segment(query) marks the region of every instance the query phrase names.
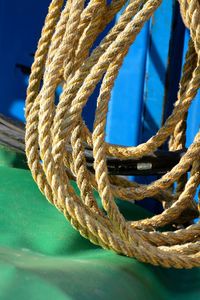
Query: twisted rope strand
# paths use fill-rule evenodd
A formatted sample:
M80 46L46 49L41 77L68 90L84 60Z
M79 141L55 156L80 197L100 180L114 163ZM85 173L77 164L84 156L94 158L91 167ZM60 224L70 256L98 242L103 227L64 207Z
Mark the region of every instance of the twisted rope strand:
M200 183L200 131L196 135L193 142L175 167L159 179L148 185L137 184L121 177L109 176L106 163L107 154L121 159L142 157L155 151L170 137L169 148L174 151L185 147L187 112L200 86L200 4L198 0L180 0L180 5L183 21L190 30L191 35L176 102L172 113L157 133L146 142L134 147L125 147L118 145L112 145L105 142L105 131L109 100L112 89L125 56L144 24L152 15L161 3L161 0L114 0L109 4L99 0L90 0L85 7L85 0L70 0L66 1L52 0L32 67L26 102L26 152L28 163L34 179L42 192L52 204L56 206L82 235L102 247L130 257L134 257L141 261L166 267L185 268L200 266L200 222L179 230L159 232L159 228L169 224L175 224L185 211L186 215L193 203L195 195ZM136 221L127 221L115 201L115 195L125 200L141 200L148 197L153 197L164 204L164 211L160 214L147 219ZM89 132L82 118L83 107L99 82L101 86L98 98L93 133ZM100 34L126 2L129 2L120 18L98 46L91 52L91 48ZM91 174L86 167L85 144L93 148L95 175ZM69 178L72 174L80 190L80 196L76 195ZM60 84L63 89L56 106L55 102L55 91ZM93 195L93 188L98 189L103 209ZM73 150L70 154L65 147L69 141ZM174 183L178 183L175 191L169 189ZM191 175L187 177L188 169ZM188 216L188 221L193 217Z

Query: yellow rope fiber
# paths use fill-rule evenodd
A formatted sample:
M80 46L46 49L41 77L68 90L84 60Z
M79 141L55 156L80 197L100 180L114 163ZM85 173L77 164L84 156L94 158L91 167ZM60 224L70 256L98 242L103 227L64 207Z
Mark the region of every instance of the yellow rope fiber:
M90 0L85 8L85 0L52 0L32 67L26 102L26 152L29 166L34 179L47 199L59 209L80 233L94 243L130 257L134 257L141 261L166 267L185 268L200 266L200 222L179 230L159 232L159 228L176 222L184 211L194 204L194 197L200 182L200 133L197 134L193 142L178 164L169 172L149 185L143 185L132 182L120 177L108 175L106 160L107 155L122 159L139 158L153 152L170 138L169 150L177 150L185 147L185 136L187 112L198 90L200 83L200 0L179 0L184 23L190 29L191 39L189 43L176 104L171 115L157 133L146 142L135 147L124 147L105 143L105 130L108 107L111 91L125 56L144 24L152 15L161 3L161 0L114 0L108 5L105 0ZM138 221L126 221L115 202L115 195L123 200L141 200L147 197L152 197L162 202L165 209L162 213L151 218ZM82 119L82 110L96 86L102 80L98 98L93 133L89 132ZM99 46L90 53L90 49L98 36L127 1L127 6L118 21L102 41ZM86 144L93 148L95 176L87 170L84 149ZM70 182L71 175L75 178L80 191L80 197L76 194ZM59 84L63 86L63 90L59 98L59 103L55 105L55 92ZM93 188L98 190L102 203L103 210L98 205L93 194ZM66 146L70 142L73 149L72 154L66 151ZM175 191L171 188L175 182L177 183ZM191 168L190 177L187 179L187 172Z

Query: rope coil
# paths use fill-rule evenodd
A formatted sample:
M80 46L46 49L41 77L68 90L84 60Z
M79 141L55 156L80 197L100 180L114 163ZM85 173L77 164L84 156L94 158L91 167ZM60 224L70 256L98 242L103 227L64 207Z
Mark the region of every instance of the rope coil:
M105 127L111 91L125 56L144 24L161 4L162 0L114 0L108 5L105 0L90 0L86 7L84 0L56 0L52 0L35 56L26 98L26 152L28 163L34 179L47 199L60 210L80 233L94 243L103 247L145 262L166 267L185 268L200 266L200 223L191 225L184 229L172 231L159 232L158 229L166 225L175 223L184 211L195 205L194 197L200 183L200 133L198 133L191 145L175 167L159 179L148 185L138 184L117 176L109 176L106 161L107 155L121 159L140 158L157 150L170 136L169 149L174 151L185 148L185 136L187 112L198 90L200 83L200 2L196 0L180 0L181 13L185 24L190 30L191 35L176 103L171 115L157 133L146 142L135 147L124 147L105 143ZM114 197L118 197L124 200L141 200L147 197L153 197L162 202L165 209L162 213L151 218L138 221L127 221L119 210ZM82 118L82 110L96 86L102 80L97 103L93 133L89 132ZM90 54L90 50L98 36L110 22L127 1L129 3L120 18L98 46ZM95 175L87 169L84 149L86 145L93 148ZM69 179L73 174L80 190L80 197L75 193ZM99 192L103 209L100 208L93 194L93 187ZM62 91L57 105L55 105L55 93L58 85L62 85ZM72 153L67 151L65 146L70 143L72 147ZM190 170L190 176L187 180L187 171ZM177 182L176 188L172 187Z

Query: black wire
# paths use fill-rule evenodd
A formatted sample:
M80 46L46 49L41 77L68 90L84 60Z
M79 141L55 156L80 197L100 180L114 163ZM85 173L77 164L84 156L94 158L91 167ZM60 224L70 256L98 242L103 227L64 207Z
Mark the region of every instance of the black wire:
M120 159L112 157L107 157L107 161L108 173L111 175L119 175L128 176L132 175L143 176L158 175L162 175L166 173L172 169L180 160L186 151L186 149L172 152L163 150L158 150L151 154L145 156L139 159ZM15 151L25 153L25 141L24 143L25 126L23 123L13 120L2 115L0 115L0 145L15 150ZM85 148L85 155L87 164L87 168L94 173L94 166L93 168L94 161L92 149L86 145ZM66 148L68 152L72 152L72 146L68 144Z

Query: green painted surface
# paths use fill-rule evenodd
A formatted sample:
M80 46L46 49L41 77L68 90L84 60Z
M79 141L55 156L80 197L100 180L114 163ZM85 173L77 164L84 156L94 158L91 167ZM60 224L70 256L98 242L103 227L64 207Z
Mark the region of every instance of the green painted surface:
M46 299L50 300L79 299L137 299L164 299L194 299L200 299L200 269L184 270L163 269L140 263L133 259L117 255L110 251L106 251L92 244L80 236L54 207L46 201L39 191L32 179L29 170L13 168L9 156L4 155L4 160L1 160L0 175L0 300L25 299L35 300ZM142 209L135 205L125 204L121 210L136 219L148 215ZM20 159L17 155L14 161Z
M0 167L2 166L6 166L15 168L26 169L28 168L26 163L26 159L24 155L22 154L16 153L13 151L4 147L5 146L0 145Z

